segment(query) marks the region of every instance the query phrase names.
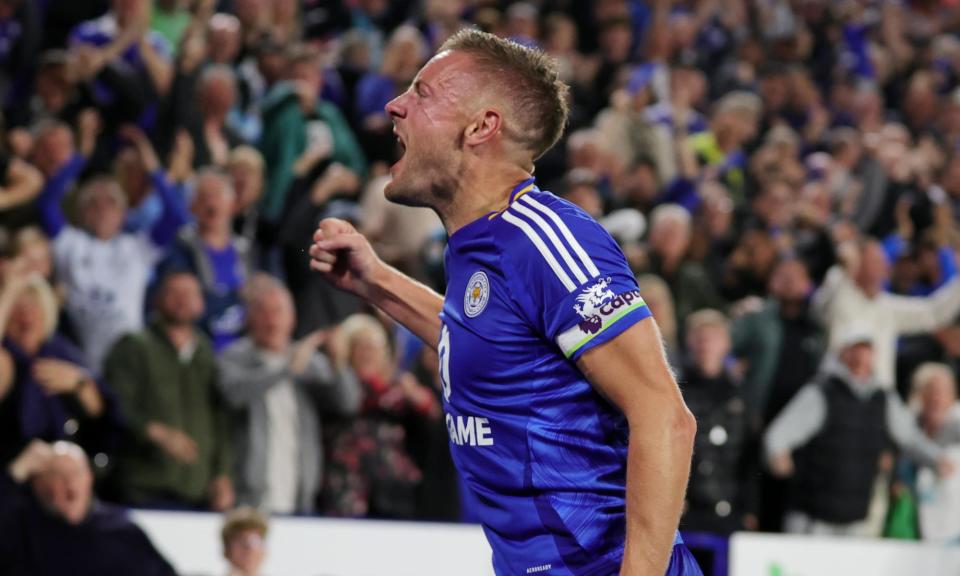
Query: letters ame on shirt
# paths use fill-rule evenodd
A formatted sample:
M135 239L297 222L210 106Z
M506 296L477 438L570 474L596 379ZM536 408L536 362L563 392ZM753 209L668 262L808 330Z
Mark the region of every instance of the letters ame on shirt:
M622 553L625 516L625 469L628 429L622 413L600 396L578 370L575 361L587 350L609 340L650 315L621 250L605 230L579 208L551 194L538 191L531 179L515 189L507 210L474 221L451 235L446 252L447 290L438 345L439 369L452 455L461 475L480 503L478 513L494 552L494 565L497 573L524 574L528 568L550 566L548 574L617 572Z

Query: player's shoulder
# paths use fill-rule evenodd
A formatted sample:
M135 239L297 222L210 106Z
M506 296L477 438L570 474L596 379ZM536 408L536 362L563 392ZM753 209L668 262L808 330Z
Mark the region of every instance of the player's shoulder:
M490 230L504 260L524 276L530 278L542 275L554 277L570 290L599 275L598 262L607 260L620 250L604 228L580 207L549 192L539 190L534 184L527 190L516 193L508 207L495 218Z

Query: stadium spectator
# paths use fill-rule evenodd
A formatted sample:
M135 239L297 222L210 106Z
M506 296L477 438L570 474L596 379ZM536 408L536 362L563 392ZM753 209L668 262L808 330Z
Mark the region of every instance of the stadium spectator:
M960 444L960 405L957 401L957 383L953 370L947 365L936 363L927 363L920 366L913 374L911 402L918 411L919 424L926 435L940 445L945 446Z
M77 332L89 366L99 373L104 355L116 339L125 333L140 329L143 321L144 295L153 267L179 227L188 220L182 198L174 187L166 186L157 187L163 206L163 213L149 233L131 234L121 232L127 208L126 197L114 179L101 176L89 180L77 194L77 209L80 228L67 223L61 204L67 188L48 189L41 197L41 221L46 232L52 238L56 274L65 282L67 289L66 310ZM123 133L140 149L142 157L149 158L153 151L142 132L133 127ZM159 166L151 160L147 166Z
M273 86L262 104L263 132L260 145L268 171L262 214L269 223L277 224L282 214L295 176L293 170L296 160L308 151L322 159L326 158L343 165L359 176L365 175L366 161L342 113L333 105L320 99L323 80L319 67L318 54L305 47L293 47L285 61L286 81Z
M245 318L245 310L240 293L242 287L254 269L252 247L247 240L234 234L233 227L236 193L227 174L213 167L203 169L197 174L191 210L196 224L182 229L159 267L161 276L172 271L187 271L200 279L205 305L201 324L211 339L215 350L219 352L242 334Z
M690 213L678 205L672 204L663 204L654 209L650 218L650 230L648 239L649 251L648 272L658 275L667 282L674 300L677 326L683 326L688 316L694 311L705 308L723 308L724 303L713 282L704 269L702 264L687 258L692 233Z
M80 351L56 332L58 315L57 301L46 281L38 275L27 272L27 261L17 260L7 265L3 285L0 289L0 336L4 340L0 352L0 364L4 372L0 377L0 431L0 462L7 462L32 439L54 440L71 439L97 455L100 469L105 466L117 447L120 423L112 393L87 366Z
M700 167L700 176L718 180L726 186L735 202L739 205L746 201L746 157L743 147L756 136L762 105L759 97L752 93L740 91L724 95L714 106L711 114L709 130L689 136L688 143L695 156Z
M244 289L248 312L248 335L229 346L217 360L220 371L218 383L226 402L240 413L235 455L238 502L279 513L307 513L315 510L315 501L322 485L323 453L321 415L351 416L360 407L361 389L351 369L336 370L320 347L331 339L330 331L316 332L297 342L292 342L295 314L292 297L282 283L267 275L262 274L252 277Z
M125 336L113 346L105 363L105 374L115 389L127 420L127 441L119 458L116 473L119 492L127 503L142 506L224 510L234 503L234 493L231 479L231 445L228 414L217 389L216 366L211 343L194 325L203 315L203 298L198 280L189 273L173 272L160 281L155 303L155 320L146 329Z
M146 0L111 0L111 10L99 18L81 23L71 32L69 43L72 48L89 54L88 58L96 63L121 59L131 68L144 76L152 89L153 98L138 120L141 126L148 130L154 127L158 100L168 93L173 79L172 48L161 35L148 29L152 4ZM103 90L110 91L109 87L103 86Z
M948 475L954 472L942 449L925 437L898 396L880 383L875 376L873 333L852 323L838 340L839 356L793 398L774 420L764 435L765 454L772 472L781 477L796 476L796 491L784 523L786 532L825 535L878 536L867 517L882 454L891 440L920 464L938 469L941 474Z
M895 385L896 340L899 336L930 332L952 322L960 309L960 279L955 278L927 297L906 297L894 295L884 291L890 276L889 264L880 242L867 239L855 244L846 244L840 247L840 263L832 268L813 298L812 312L827 330L830 351L839 351L841 336L850 324L859 322L867 327L874 351L871 357L874 363L873 376L881 387L891 390Z
M255 509L248 507L241 507L228 513L225 518L221 533L221 538L223 546L223 554L231 566L228 576L261 576L260 567L264 560L266 553L266 539L269 527L267 518Z
M769 423L799 389L813 377L826 345L820 328L809 316L809 300L814 288L807 269L802 261L794 258L783 258L775 267L769 283L769 296L757 309L749 311L734 319L732 327L734 355L746 361L746 369L742 385L748 413L757 429L761 423Z
M173 170L165 170L145 135L130 126L120 129L119 134L127 139L129 145L122 147L117 153L113 163L113 173L126 198L127 211L123 224L123 231L127 233L149 233L157 227L160 221L164 218L165 208L163 198L178 199L185 193L175 184ZM172 155L174 159L182 150L177 149ZM175 168L176 161L170 167Z
M819 325L809 315L809 303L813 285L804 263L796 258L783 258L775 267L770 280L768 297L754 309L745 309L732 321L733 354L746 365L741 385L743 398L746 403L746 415L754 432L759 432L771 422L804 385L811 381L821 361L826 345L825 338ZM760 488L759 525L761 530L778 532L782 526L789 489L788 482L761 471Z
M349 167L328 159L329 149L312 148L306 150L293 167L293 179L279 237L283 268L298 311L297 338L310 332L331 326L360 310L360 303L356 297L334 288L312 272L302 247L310 242L317 225L322 218L335 214L356 222L361 216L353 200L360 188L360 175Z
M402 423L404 417L439 418L440 408L436 396L410 373L399 373L394 365L385 329L375 318L365 315L353 315L341 324L336 337L337 365L342 370L350 368L357 374L363 387L363 398L359 414L354 418L337 426L332 435L324 498L325 504L324 512L336 516L366 516L396 518L412 518L415 510L416 488L423 476L410 457L406 445L406 433Z
M230 66L222 64L211 64L202 69L196 84L196 93L187 95L188 101L180 105L189 110L197 109L199 113L195 121L186 125L196 146L194 161L194 167L214 165L223 167L227 164L231 150L246 142L241 135L235 131L228 121L229 113L236 107L237 93L237 86L235 74Z
M240 238L245 239L254 250L258 249L259 227L259 201L262 197L264 185L264 172L265 168L262 155L254 147L242 145L231 150L230 157L227 164L227 170L236 196L234 205L233 228L234 234ZM262 261L258 254L252 259L256 262Z
M960 406L957 402L956 378L953 371L947 365L931 362L920 365L913 375L912 382L911 405L918 414L918 421L926 436L946 449L955 466L960 460ZM897 470L899 483L893 485L894 494L909 487L917 503L920 535L925 540L943 542L955 541L960 535L960 520L957 516L957 507L960 502L960 478L952 477L944 481L935 477L929 470L918 469L910 460L899 461Z
M0 541L0 572L14 575L27 574L39 576L70 574L82 575L133 574L148 576L172 576L177 573L122 508L98 500L93 492L93 476L87 456L78 445L62 441L51 445L35 439L0 474L0 527L4 536Z
M705 309L693 313L687 318L686 335L686 351L681 378L685 399L698 424L690 482L687 490L685 511L681 525L685 530L726 534L745 529L757 529L757 505L756 460L751 444L753 437L739 381L728 362L731 345L728 319L716 310Z

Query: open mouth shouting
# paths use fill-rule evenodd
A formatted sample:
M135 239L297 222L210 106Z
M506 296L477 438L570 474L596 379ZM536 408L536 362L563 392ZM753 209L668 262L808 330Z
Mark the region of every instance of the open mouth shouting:
M399 132L395 126L393 132L397 139L396 152L396 161L390 168L391 175L394 175L400 168L405 155L407 146L403 136Z

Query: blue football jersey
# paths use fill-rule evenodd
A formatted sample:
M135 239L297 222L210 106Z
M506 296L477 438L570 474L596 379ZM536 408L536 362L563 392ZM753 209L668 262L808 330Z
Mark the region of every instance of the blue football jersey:
M465 482L479 502L479 516L493 551L493 564L497 574L606 575L619 573L625 538L625 494L628 427L622 412L597 393L574 363L586 351L609 340L650 315L623 254L611 236L580 208L547 192L539 191L531 178L512 191L509 208L466 225L450 237L446 255L447 292L441 316L442 326L438 349L445 410L453 458Z

